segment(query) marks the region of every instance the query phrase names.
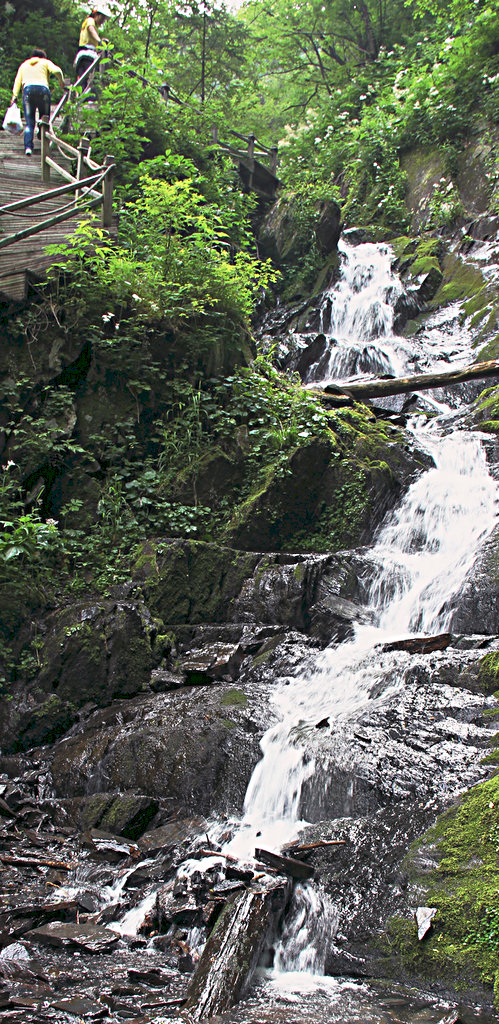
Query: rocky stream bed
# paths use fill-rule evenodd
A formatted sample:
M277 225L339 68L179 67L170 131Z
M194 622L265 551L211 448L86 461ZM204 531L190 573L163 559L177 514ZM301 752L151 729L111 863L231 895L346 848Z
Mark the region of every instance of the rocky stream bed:
M413 396L384 413L404 420L415 411L392 471L393 484L366 525L365 547L333 554L296 554L167 539L149 543L135 577L103 599L92 596L39 617L40 670L30 682L15 684L2 712L0 774L0 1017L7 1022L134 1021L138 1024L215 1019L229 1024L312 1021L401 1024L486 1024L497 1019L483 985L459 994L443 982L415 983L382 941L388 920L403 917L416 933L414 914L423 893L406 866L408 849L462 793L492 773L485 759L496 732L494 687L483 671L484 656L499 652L496 502L497 450L491 435L481 438L463 403L477 397L477 385L449 395ZM302 360L301 374L314 382L412 364L418 368L467 359L471 337L457 331L455 310L428 320L413 346L396 334L403 290L392 270L393 255L386 247L348 245L344 273L321 300L319 318L291 329L280 321L283 361ZM271 337L281 313L263 327ZM303 351L314 344L306 369Z

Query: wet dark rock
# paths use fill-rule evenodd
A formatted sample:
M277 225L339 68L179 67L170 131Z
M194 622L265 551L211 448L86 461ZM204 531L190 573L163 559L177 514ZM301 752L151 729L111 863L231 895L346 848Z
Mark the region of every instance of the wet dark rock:
M186 678L184 674L173 672L167 668L160 667L152 671L149 684L150 689L156 693L166 692L179 689L186 684Z
M34 942L38 942L57 947L66 945L80 947L91 953L102 953L107 951L118 943L120 936L108 929L93 925L66 924L57 922L52 922L43 927L37 928L28 933L27 938Z
M494 634L499 633L499 528L495 528L494 532L485 543L474 566L469 573L458 596L453 600L454 609L450 625L452 632Z
M206 820L199 818L190 818L171 821L160 827L147 832L138 840L138 847L142 855L151 857L160 853L165 854L177 849L187 838L194 838L206 831L208 826Z
M143 982L154 987L164 987L170 985L172 978L172 972L168 972L156 967L148 970L137 968L131 968L126 972L131 981Z
M52 1003L53 1009L60 1011L65 1014L75 1017L79 1016L93 1020L98 1020L107 1016L107 1008L101 1004L86 997L70 997L72 998L62 999Z
M134 840L138 838L146 829L158 810L159 805L157 800L131 793L122 793L117 796L112 794L99 793L83 801L80 810L81 827L86 830L96 828Z
M92 604L83 604L55 613L46 620L46 638L40 655L42 668L36 679L28 688L22 700L12 706L3 704L0 726L6 750L12 749L14 736L16 746L22 749L35 744L50 742L67 730L77 717L77 709L92 700L99 704L105 704L118 697L125 697L138 693L148 684L151 672L159 657L153 649L154 629L147 609L142 603L102 601Z
M499 233L499 217L495 216L485 216L477 219L468 224L466 228L466 235L473 239L482 241L491 240L496 240Z
M100 859L108 861L111 863L116 863L125 858L135 855L138 848L134 845L123 841L119 842L113 834L96 829L91 829L81 837L83 844L87 845L91 852Z
M220 643L213 645L209 648L180 660L180 667L187 685L205 684L211 681L218 680L233 681L238 678L241 665L245 657L245 649L240 645L224 644Z
M258 239L261 254L266 258L271 258L278 267L292 266L310 250L310 239L308 232L304 232L298 207L293 199L281 198L271 208L260 227ZM333 200L324 200L317 203L315 226L315 234L318 247L322 255L326 256L336 251L341 231L341 209Z
M240 807L251 771L259 756L258 737L250 726L254 715L260 724L265 710L240 689L236 690L225 682L215 687L186 687L180 704L175 693L147 695L94 713L78 733L55 745L52 755L52 771L57 794L62 797L82 796L92 790L106 793L130 791L163 801L172 813L210 814L215 810L233 810Z
M310 369L317 366L319 371L322 365L328 361L331 344L324 333L318 333L305 347L300 349L286 361L286 368L292 369L298 373L303 381L307 380Z
M415 319L435 295L443 280L443 273L438 267L433 266L425 273L414 279L409 278L406 284L406 289L398 298L394 306L394 331L400 333L408 320Z
M159 931L165 932L171 924L182 924L190 927L196 922L201 923L203 903L198 900L192 891L185 893L176 892L176 883L172 881L158 891L156 899L156 918Z
M289 883L271 879L262 881L261 886L235 896L233 900L228 902L208 940L187 991L186 1007L196 1020L222 1012L236 1002L250 981L271 928L276 926L289 894Z
M341 209L336 202L329 200L322 200L317 204L315 232L316 239L319 250L323 256L327 256L334 252L337 248L341 232Z

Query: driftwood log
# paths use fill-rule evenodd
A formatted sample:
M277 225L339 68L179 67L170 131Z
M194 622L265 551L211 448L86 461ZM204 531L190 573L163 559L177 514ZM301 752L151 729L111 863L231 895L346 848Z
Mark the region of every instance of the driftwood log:
M400 650L412 653L429 653L444 650L448 647L452 640L452 634L449 632L429 637L418 637L403 639L383 644L381 649L388 652Z
M476 379L499 376L499 361L481 362L459 370L414 375L407 377L380 379L360 382L352 382L337 384L327 384L321 393L317 388L314 393L322 396L326 403L330 395L333 404L337 404L338 400L349 399L360 400L386 397L403 393L453 385Z
M189 1013L189 1019L198 1020L222 1013L236 1003L251 979L264 947L268 935L281 916L291 890L291 883L283 879L272 879L268 878L260 886L238 894L227 903L209 937L188 988L185 1006Z

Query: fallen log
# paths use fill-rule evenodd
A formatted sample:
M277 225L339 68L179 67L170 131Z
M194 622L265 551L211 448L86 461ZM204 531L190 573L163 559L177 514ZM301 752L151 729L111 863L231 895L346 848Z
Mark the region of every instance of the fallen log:
M486 378L495 376L499 377L499 361L481 362L459 370L414 375L407 377L379 379L369 381L334 384L327 384L324 388L322 394L325 400L330 396L336 405L338 400L348 396L356 400L382 397L458 384L469 380ZM320 395L320 391L316 389L315 394Z
M281 880L267 880L264 887L251 889L237 895L227 903L208 939L187 990L185 1006L189 1013L189 1019L198 1020L220 1014L236 1003L251 979L260 958L268 934L282 913L290 893L291 883Z
M315 870L309 865L292 857L286 857L272 852L257 848L255 851L255 858L265 864L276 870L293 878L301 880L312 878Z
M430 637L418 637L399 640L380 645L383 651L387 652L400 650L412 653L430 653L434 651L441 651L446 649L452 641L452 634L447 632Z
M22 856L13 856L1 854L0 861L5 864L9 864L19 866L42 867L48 867L63 870L72 870L75 866L76 862L68 862L35 858Z
M330 841L322 840L313 843L305 844L299 844L286 846L285 849L286 853L305 853L312 850L336 846L347 844L345 840L332 840Z

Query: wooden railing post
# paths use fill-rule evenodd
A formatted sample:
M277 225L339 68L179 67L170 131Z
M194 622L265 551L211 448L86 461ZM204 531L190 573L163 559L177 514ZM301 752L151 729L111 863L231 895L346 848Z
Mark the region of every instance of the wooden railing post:
M112 223L112 211L113 189L114 170L115 166L113 156L106 155L104 164L108 169L102 183L102 227L110 227Z
M277 167L278 146L273 146L270 150L270 169L271 173L275 175Z
M80 140L80 142L77 148L78 152L76 175L77 180L81 180L86 177L85 160L88 154L90 143L88 138L84 136ZM76 190L75 197L78 198L80 194L80 190Z
M250 190L253 186L254 158L254 152L256 137L253 133L248 136L248 151L247 155L249 170L249 179L248 186Z
M48 183L50 180L50 167L46 160L46 159L49 154L49 144L47 136L47 132L50 126L48 116L46 115L42 117L40 122L41 142L41 175L43 183Z

